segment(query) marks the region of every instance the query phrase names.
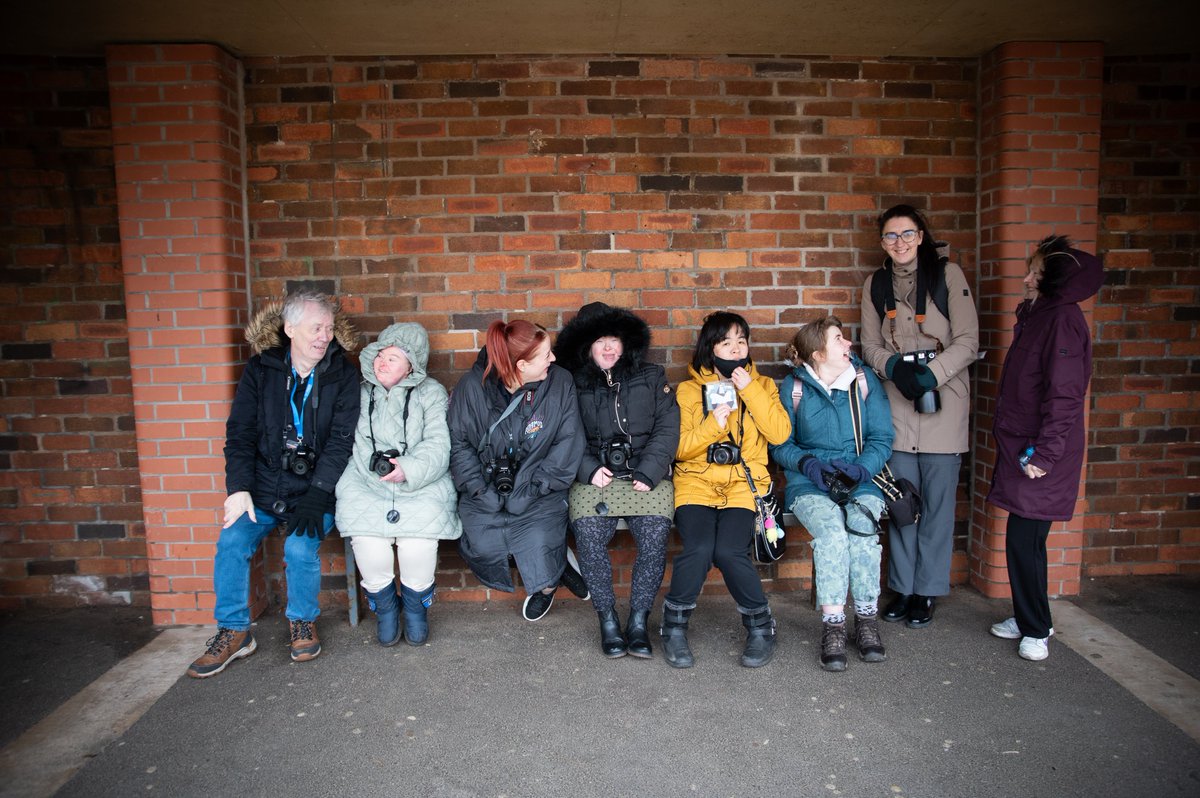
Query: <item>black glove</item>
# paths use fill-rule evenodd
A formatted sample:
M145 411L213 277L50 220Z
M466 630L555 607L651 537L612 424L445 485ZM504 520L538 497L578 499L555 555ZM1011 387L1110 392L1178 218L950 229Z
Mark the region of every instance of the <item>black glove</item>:
M931 370L923 364L914 362L901 360L894 365L892 376L892 380L905 398L910 400L914 400L926 392L937 387L937 381Z
M323 541L326 535L324 516L329 505L330 493L311 485L298 502L289 522L287 529L290 534L299 535L307 535Z
M815 486L822 490L828 490L828 485L826 481L826 474L831 475L835 473L835 469L818 458L812 455L806 455L799 460L798 468Z

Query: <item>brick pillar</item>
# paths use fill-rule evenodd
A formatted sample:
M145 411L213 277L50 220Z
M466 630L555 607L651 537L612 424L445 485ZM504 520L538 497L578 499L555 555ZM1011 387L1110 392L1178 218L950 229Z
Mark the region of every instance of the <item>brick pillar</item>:
M981 347L988 355L979 367L969 562L970 582L989 597L1009 596L1004 550L1007 513L985 503L995 460L991 431L1001 366L1012 338L1013 312L1020 299L1027 258L1037 241L1052 233L1070 235L1082 248L1094 251L1097 239L1103 50L1099 43L1007 43L982 58L980 81L980 174L979 291ZM1076 595L1079 591L1085 502L1083 484L1072 521L1053 524L1048 543L1050 595ZM1090 304L1083 309L1091 320Z
M107 51L119 220L138 450L149 562L151 603L155 624L212 622L212 565L224 491L223 426L244 357L241 330L247 321L248 291L244 214L240 62L218 47L210 45L110 46Z

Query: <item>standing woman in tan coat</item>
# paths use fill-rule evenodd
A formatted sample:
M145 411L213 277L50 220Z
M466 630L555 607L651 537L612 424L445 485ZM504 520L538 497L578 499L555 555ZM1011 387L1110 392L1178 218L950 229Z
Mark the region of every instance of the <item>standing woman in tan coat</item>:
M890 400L895 432L890 467L896 477L910 479L923 497L924 510L918 522L902 529L892 525L889 547L888 586L897 594L881 616L888 622L906 621L910 628L924 627L932 621L935 597L948 594L961 454L968 450L970 398L967 367L978 358L978 320L974 300L961 268L938 254L934 237L921 213L910 205L895 205L878 218L881 245L887 257L883 266L869 277L864 284L861 315L863 360L882 377Z

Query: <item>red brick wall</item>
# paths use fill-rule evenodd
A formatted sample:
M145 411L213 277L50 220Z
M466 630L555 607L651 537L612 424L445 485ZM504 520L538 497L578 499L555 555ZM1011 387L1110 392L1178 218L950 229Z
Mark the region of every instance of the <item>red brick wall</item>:
M0 501L4 508L0 539L0 609L13 609L28 601L54 606L95 603L148 604L146 549L142 522L113 173L107 83L102 59L13 59L0 63L0 360Z
M1105 63L1104 90L1103 162L1100 204L1100 242L1111 275L1096 310L1095 370L1087 479L1091 512L1086 518L1084 572L1091 575L1200 572L1200 335L1200 139L1200 56L1184 57L1109 58Z
M976 218L975 62L970 60L579 58L518 60L248 59L246 96L253 291L257 297L277 295L294 282L313 279L343 295L370 336L397 319L421 321L432 334L432 374L451 386L474 360L487 324L502 316L526 315L555 330L583 304L597 299L638 309L650 323L671 379L682 380L700 320L714 308L743 309L754 329L753 355L768 372L781 377L781 348L800 322L830 309L857 328L859 290L867 271L883 261L873 221L880 210L902 199L928 209L936 232L951 242L955 257L973 273ZM777 587L794 587L811 572L805 549L797 539L790 561L779 566ZM448 550L439 584L470 589L462 597L485 595Z

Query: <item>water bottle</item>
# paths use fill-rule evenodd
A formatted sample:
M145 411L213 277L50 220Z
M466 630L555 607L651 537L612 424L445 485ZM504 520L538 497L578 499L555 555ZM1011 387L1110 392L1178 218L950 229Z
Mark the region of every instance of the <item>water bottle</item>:
M1031 445L1026 448L1018 459L1019 466L1023 469L1028 465L1035 451L1035 447Z

